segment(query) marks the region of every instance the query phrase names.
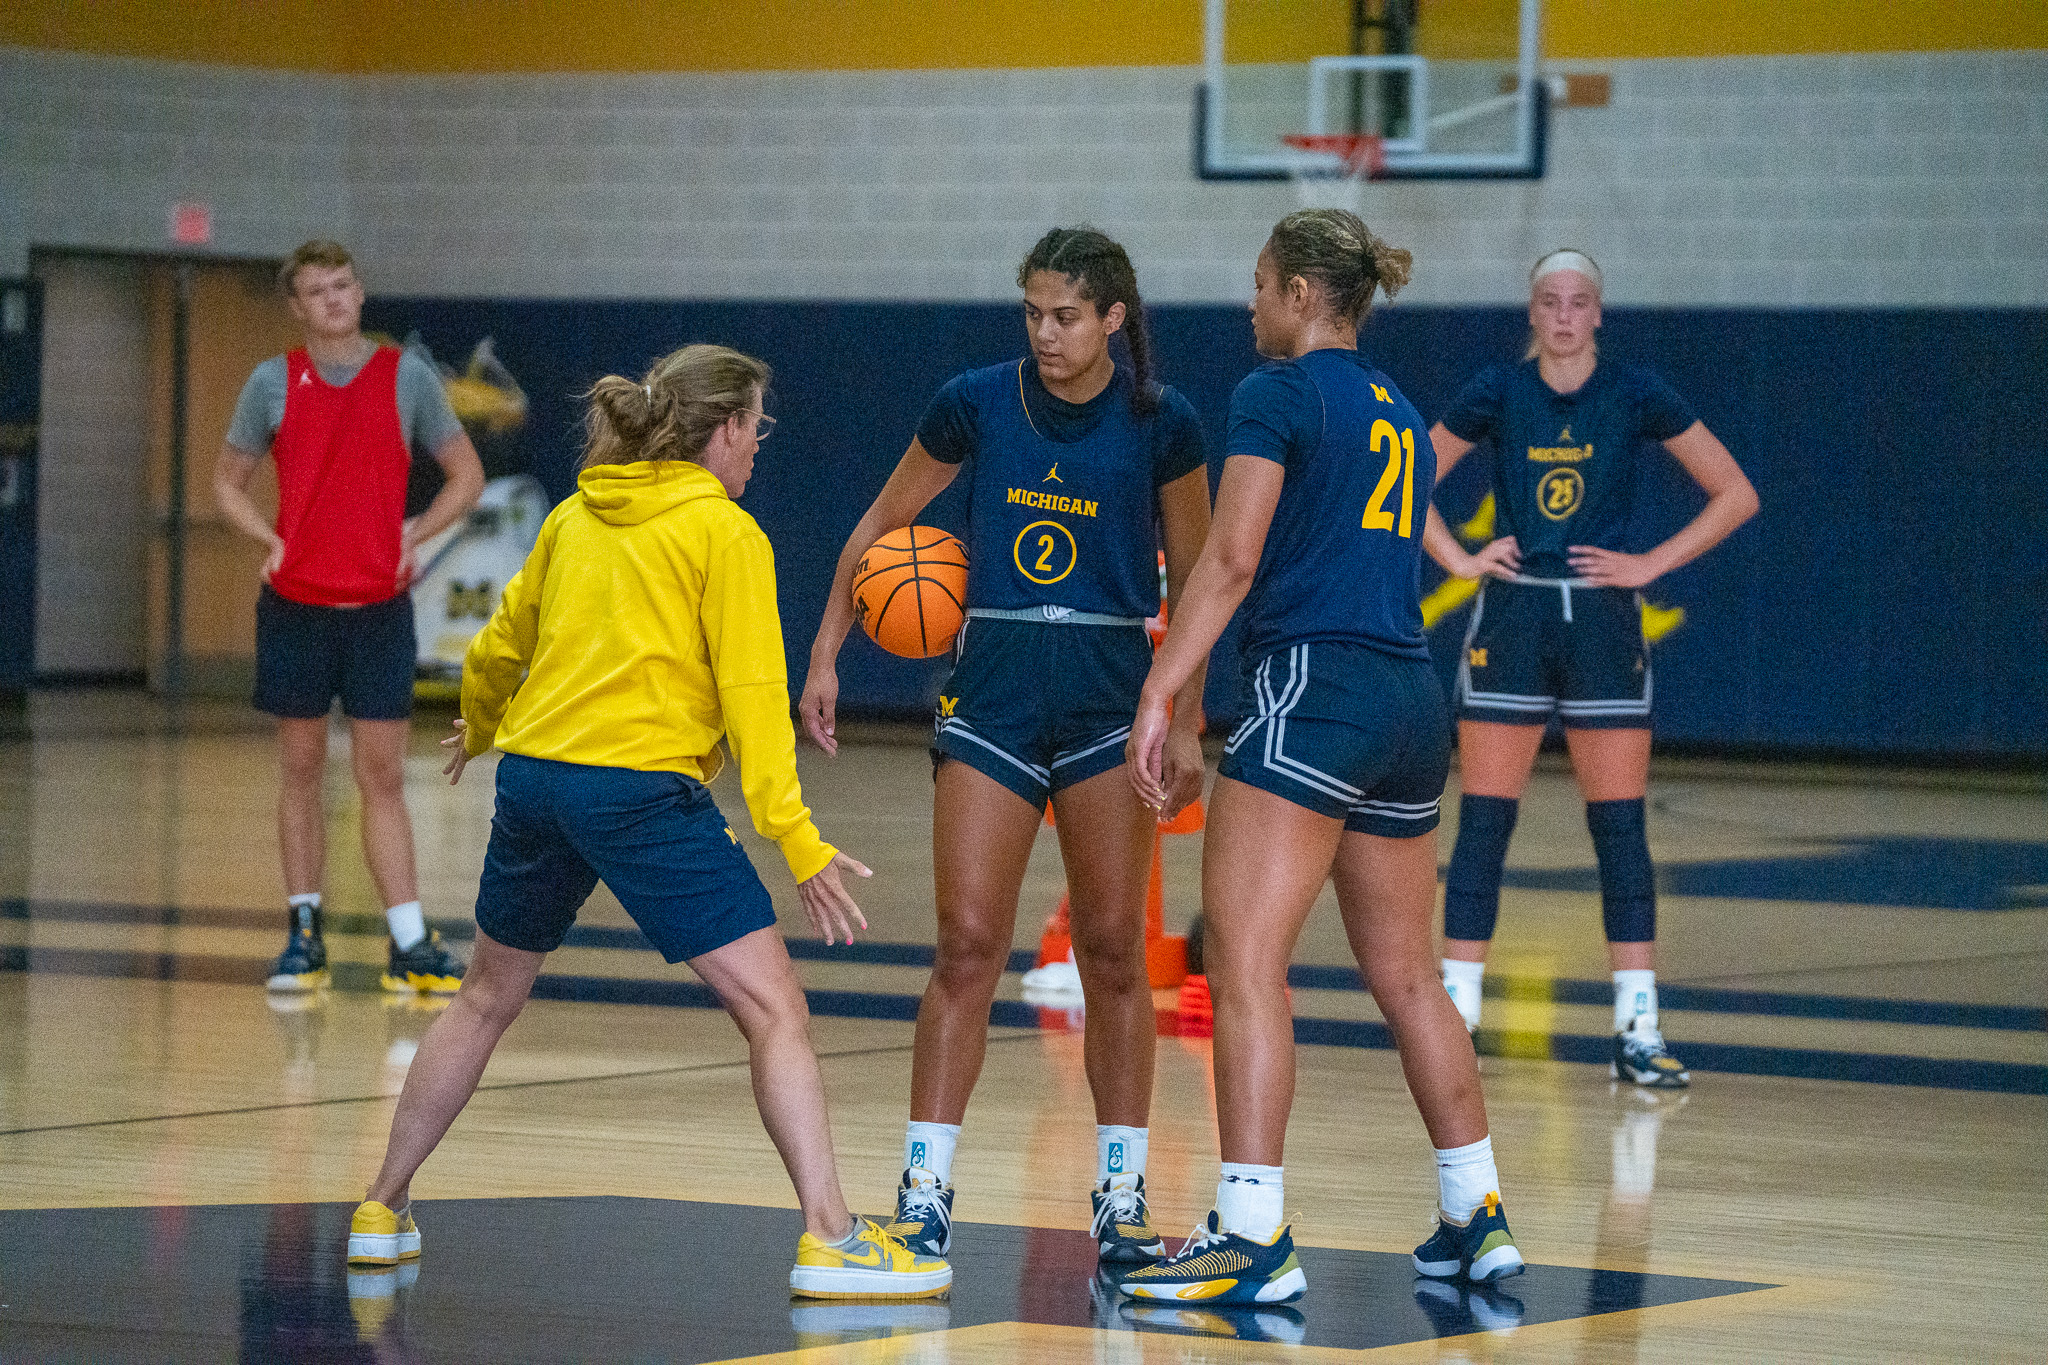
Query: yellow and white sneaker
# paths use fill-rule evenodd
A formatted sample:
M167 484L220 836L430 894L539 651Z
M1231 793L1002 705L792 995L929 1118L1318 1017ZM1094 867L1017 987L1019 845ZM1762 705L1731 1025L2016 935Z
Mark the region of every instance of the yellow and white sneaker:
M835 1247L807 1232L800 1237L797 1258L790 1275L791 1295L809 1298L911 1299L933 1297L949 1290L953 1271L946 1260L920 1256L910 1250L902 1239L869 1220L857 1219L857 1235L851 1248Z
M417 1258L421 1252L420 1234L412 1218L409 1206L395 1212L379 1202L366 1200L358 1206L352 1218L346 1258L353 1265L395 1265L402 1261Z

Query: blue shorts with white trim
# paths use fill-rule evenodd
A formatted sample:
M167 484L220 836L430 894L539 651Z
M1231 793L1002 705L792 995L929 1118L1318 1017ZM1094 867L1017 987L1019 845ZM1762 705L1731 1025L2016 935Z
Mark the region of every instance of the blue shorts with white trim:
M1344 822L1347 831L1396 838L1420 836L1436 829L1450 760L1449 720L1434 670L1427 660L1398 657L1355 642L1315 642L1287 647L1261 660L1251 672L1257 713L1243 722L1228 739L1218 773Z
M1542 727L1556 713L1567 729L1650 728L1653 676L1642 630L1640 596L1627 589L1568 585L1563 582L1522 583L1493 580L1483 584L1474 607L1457 676L1458 719Z
M947 758L965 763L1042 809L1053 793L1120 766L1140 692L1151 663L1152 647L1142 625L1114 626L970 618L956 642L956 664L938 699L932 755L935 770Z

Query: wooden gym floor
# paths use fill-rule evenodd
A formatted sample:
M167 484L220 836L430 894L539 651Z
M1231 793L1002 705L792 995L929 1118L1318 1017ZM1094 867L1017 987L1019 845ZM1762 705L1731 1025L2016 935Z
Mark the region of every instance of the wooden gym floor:
M988 1064L960 1149L956 1288L948 1302L910 1305L791 1305L782 1285L797 1226L786 1182L753 1112L739 1037L682 970L665 968L601 889L493 1062L480 1093L415 1184L427 1252L416 1269L351 1275L340 1258L346 1218L380 1155L392 1099L433 1009L376 992L383 924L360 860L345 762L332 767L329 908L337 987L314 1001L273 1002L258 984L282 937L267 730L245 709L198 707L181 719L129 694L38 694L0 742L0 1360L731 1360L913 1362L2037 1360L2048 1354L2048 1199L2048 807L2038 781L1659 765L1650 832L1662 875L1664 1031L1695 1073L1689 1094L1618 1090L1603 1064L1609 1008L1591 852L1570 778L1546 767L1532 786L1513 847L1482 1058L1506 1194L1531 1272L1486 1294L1415 1281L1404 1262L1434 1203L1426 1140L1327 906L1303 938L1295 978L1302 1083L1288 1151L1290 1201L1311 1289L1295 1308L1252 1313L1130 1308L1093 1283L1085 1230L1094 1145L1074 1015L1024 1000L1013 971L997 1005ZM805 787L827 835L878 869L863 895L873 932L852 951L806 943L780 859L750 838L810 987L849 1196L859 1210L886 1213L898 1170L912 1017L931 945L928 763L911 729L873 731L835 762L803 750ZM1149 1186L1161 1229L1177 1235L1209 1208L1215 1157L1206 1039L1185 1035L1164 992ZM451 791L437 775L443 718L422 714L409 779L428 917L463 938L490 815L489 764ZM1020 972L1062 882L1049 831L1033 860L1015 938ZM1200 837L1170 836L1165 851L1168 928L1194 913Z

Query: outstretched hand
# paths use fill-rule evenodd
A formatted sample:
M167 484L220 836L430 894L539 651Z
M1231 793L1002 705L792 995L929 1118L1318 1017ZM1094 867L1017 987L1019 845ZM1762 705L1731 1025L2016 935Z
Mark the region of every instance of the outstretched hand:
M830 862L816 874L798 885L800 901L813 927L828 944L837 943L843 933L845 944L854 942L854 927L866 930L868 925L864 915L843 884L841 874L846 871L863 878L872 877L872 869L836 850Z
M453 722L455 734L441 741L441 747L451 750L451 756L443 771L450 779L450 786L458 784L470 756L466 749L465 741L466 721L457 717Z

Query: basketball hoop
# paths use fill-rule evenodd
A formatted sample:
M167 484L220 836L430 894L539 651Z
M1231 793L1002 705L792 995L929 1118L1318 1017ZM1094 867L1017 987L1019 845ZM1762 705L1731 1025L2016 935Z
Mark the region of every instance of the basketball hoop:
M1386 170L1385 140L1381 135L1366 133L1320 134L1282 134L1281 141L1295 150L1321 154L1333 161L1303 162L1291 171L1302 207L1333 207L1358 212L1362 202L1362 188L1365 181L1382 177Z

